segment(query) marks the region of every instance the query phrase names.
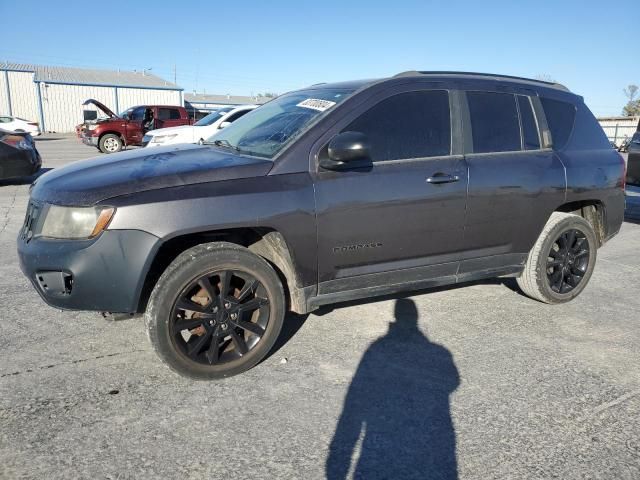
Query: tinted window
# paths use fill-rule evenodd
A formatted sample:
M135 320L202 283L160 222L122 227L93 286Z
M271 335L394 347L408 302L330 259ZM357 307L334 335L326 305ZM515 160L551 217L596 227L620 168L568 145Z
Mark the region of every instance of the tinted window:
M521 151L520 129L517 109L514 95L510 94L487 92L467 92L467 96L470 113L472 127L473 149L474 153L502 152L507 151Z
M224 121L231 122L232 122L236 120L244 115L250 111L251 110L242 110L244 111L237 112L232 115L231 115Z
M533 110L530 98L525 96L518 96L518 102L520 111L520 115L522 127L523 140L524 150L534 150L540 148L540 141L537 124Z
M451 140L450 117L448 91L433 91L411 92L396 95L379 103L352 122L344 131L355 131L363 133L367 136L371 147L371 156L373 161L379 161L449 155Z
M145 111L145 107L139 107L134 109L133 109L130 114L129 119L133 121L139 121L143 120Z
M565 102L544 98L541 99L549 129L551 132L553 145L555 149L560 149L565 146L573 128L576 110L573 105Z
M181 118L179 110L175 109L165 108L160 108L158 112L158 118L161 120L174 120L179 119Z

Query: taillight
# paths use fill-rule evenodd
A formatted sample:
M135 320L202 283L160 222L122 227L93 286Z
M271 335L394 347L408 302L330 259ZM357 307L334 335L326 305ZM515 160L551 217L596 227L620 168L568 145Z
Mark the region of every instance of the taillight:
M0 139L1 142L19 149L24 149L26 150L31 149L31 142L25 137L18 135L6 135Z

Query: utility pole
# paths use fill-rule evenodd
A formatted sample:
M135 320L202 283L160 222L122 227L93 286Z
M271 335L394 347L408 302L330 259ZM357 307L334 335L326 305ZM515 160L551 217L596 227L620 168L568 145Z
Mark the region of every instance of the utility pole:
M174 84L177 84L177 72L176 65L175 62L173 68Z

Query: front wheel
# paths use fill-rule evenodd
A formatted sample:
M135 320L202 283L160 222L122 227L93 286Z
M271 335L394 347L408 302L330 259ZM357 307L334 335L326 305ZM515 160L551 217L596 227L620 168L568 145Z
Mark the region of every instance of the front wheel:
M116 153L122 150L123 146L123 142L121 138L117 135L113 134L106 134L100 138L98 147L101 152L107 154L112 153Z
M596 236L591 224L581 217L573 214L558 212L554 212L545 226L537 241L529 254L522 274L517 280L518 285L527 296L545 303L553 304L567 302L579 295L586 286L593 272L596 260L597 242Z
M184 252L175 259L159 279L151 295L145 316L148 336L157 354L170 368L181 375L202 380L223 378L241 373L253 367L267 355L280 333L285 313L284 291L276 273L266 261L243 247L224 241L196 246Z

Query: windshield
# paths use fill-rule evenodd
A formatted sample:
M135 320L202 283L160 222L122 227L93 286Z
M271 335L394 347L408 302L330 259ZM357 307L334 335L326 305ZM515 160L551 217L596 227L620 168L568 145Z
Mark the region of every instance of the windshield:
M217 121L220 117L224 115L234 108L222 108L213 111L198 121L194 123L194 126L207 126L212 124Z
M294 139L306 130L313 121L328 112L352 93L353 89L324 89L320 88L293 92L283 95L248 113L208 140L235 148L241 152L267 158L272 158Z

